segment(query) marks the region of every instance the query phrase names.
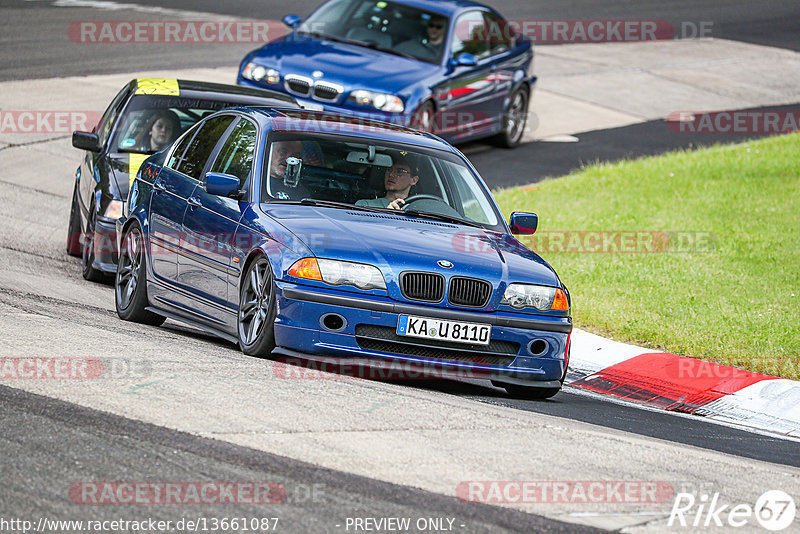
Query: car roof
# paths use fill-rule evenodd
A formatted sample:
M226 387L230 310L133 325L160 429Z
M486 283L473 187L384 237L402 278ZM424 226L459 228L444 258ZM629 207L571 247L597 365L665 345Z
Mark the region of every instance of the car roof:
M488 9L494 11L491 7L480 3L467 0L393 0L397 3L411 6L428 11L439 13L445 15L450 16L466 9L473 8L479 8Z
M200 99L204 100L225 101L237 104L246 104L257 103L261 105L294 108L299 108L297 103L291 96L270 90L192 80L155 78L137 78L130 81L129 84L136 94L146 94Z
M258 121L267 129L276 130L328 134L333 133L351 136L362 137L443 150L450 152L457 152L453 147L435 135L391 123L332 113L282 108L268 108L242 106L231 109L247 114Z

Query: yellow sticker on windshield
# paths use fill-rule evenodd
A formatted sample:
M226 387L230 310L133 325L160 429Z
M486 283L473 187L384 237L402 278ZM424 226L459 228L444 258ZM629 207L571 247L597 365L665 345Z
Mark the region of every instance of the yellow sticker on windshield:
M174 96L180 96L178 81L174 79L140 78L137 78L137 89L135 94L163 95Z
M132 186L136 176L142 164L149 156L148 154L130 153L129 156L129 163L128 167L129 177L129 191Z
M388 5L387 2L381 1L380 1L376 3L377 7L382 9L386 7Z

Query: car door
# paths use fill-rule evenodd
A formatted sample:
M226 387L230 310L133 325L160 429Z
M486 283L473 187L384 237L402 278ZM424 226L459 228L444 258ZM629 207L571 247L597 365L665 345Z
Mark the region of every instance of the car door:
M461 14L456 19L451 29L449 58L456 60L463 54L471 54L476 58L477 64L473 66L458 65L449 67L444 83L436 90L439 109L444 112L438 119L445 129L439 133L450 134L454 130L470 133L489 125L492 118L498 111L492 107L497 105L492 101L495 81L493 76L492 63L489 59L489 44L486 35L486 24L482 10L473 10Z
M183 235L187 242L179 258L179 281L189 288L198 311L211 318L212 324L222 321L225 325L213 324L231 330L235 327L235 311L238 304L236 292L228 289L228 278L238 274L238 269L233 268L232 263L234 237L241 217L248 204L248 200L209 194L202 185L195 189L183 222ZM247 118L241 117L232 125L210 159L206 171L232 175L239 179L239 191L247 191L252 177L252 169L258 131L256 124Z
M153 183L153 190L150 198L148 238L150 261L155 281L162 285L153 289L153 297L164 299L171 291L163 285L174 284L177 278L177 254L180 243L180 233L183 216L186 209L188 199L196 186L197 182L182 172L186 168L183 164L188 147L194 143L201 125L197 125L186 132L168 155L165 164Z
M527 58L515 48L514 37L514 32L507 22L495 13L486 11L484 15L487 31L489 49L488 60L494 84L494 92L491 98L491 102L488 107L498 126L506 109L506 103L514 86L514 79L516 72L525 69Z

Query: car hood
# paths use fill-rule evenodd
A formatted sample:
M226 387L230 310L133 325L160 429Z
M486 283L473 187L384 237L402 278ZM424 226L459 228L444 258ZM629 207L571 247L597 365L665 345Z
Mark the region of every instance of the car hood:
M408 86L434 74L438 70L439 66L354 45L294 34L290 34L266 45L252 54L250 60L269 68L274 68L280 71L282 75L293 74L305 76L311 78L314 71L322 71L322 80L343 85L346 92L354 88L359 88L396 93Z
M560 280L552 268L539 256L522 245L510 235L481 229L429 220L372 212L305 206L264 204L261 208L299 238L320 258L339 259L375 265L381 269L389 287L390 295L395 296L391 287L402 271L439 272L448 278L452 276L467 276L491 281L496 293L510 283L519 282L561 287ZM437 264L441 260L452 263L452 268L446 269Z

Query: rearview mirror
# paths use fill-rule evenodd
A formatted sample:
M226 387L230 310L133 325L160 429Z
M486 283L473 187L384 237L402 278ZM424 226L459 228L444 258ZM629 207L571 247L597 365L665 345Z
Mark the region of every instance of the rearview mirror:
M477 59L474 55L467 53L463 53L455 57L451 58L448 65L452 68L459 66L473 67L477 65Z
M374 165L382 167L391 167L393 162L391 156L387 154L374 154L370 160L370 153L366 152L354 151L347 154L347 162L369 165Z
M72 135L72 143L73 147L83 150L86 150L94 152L102 152L102 145L100 144L98 135L95 133L79 131L74 131Z
M204 186L207 193L217 196L228 197L235 193L238 198L239 190L239 179L236 177L228 174L212 172L205 173L204 182Z
M299 26L302 19L300 16L290 14L285 16L282 21L285 25L293 29L295 29Z
M528 235L533 234L536 232L538 225L538 217L535 213L517 212L512 212L510 219L509 225L511 233L517 235Z

